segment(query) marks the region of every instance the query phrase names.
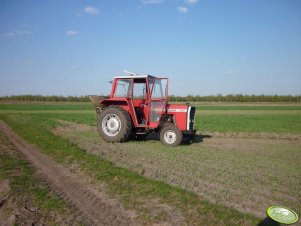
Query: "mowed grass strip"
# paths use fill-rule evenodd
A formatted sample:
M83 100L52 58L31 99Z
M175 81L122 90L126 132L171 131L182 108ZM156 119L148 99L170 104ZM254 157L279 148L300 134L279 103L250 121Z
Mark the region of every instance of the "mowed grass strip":
M301 115L301 110L252 110L248 111L244 110L196 110L203 115Z
M284 133L301 134L301 115L297 114L287 114L289 115L281 114L282 115L275 114L271 115L257 114L240 115L242 114L229 115L226 113L217 115L211 114L205 114L202 112L197 111L196 118L196 128L199 133L214 132L244 132L259 133L263 132L278 133ZM96 126L96 116L94 112L86 112L82 113L75 111L71 111L67 113L62 113L58 111L53 111L53 113L49 113L49 111L44 113L39 112L35 112L36 115L42 114L50 118L72 121L73 122ZM11 114L17 113L16 111L12 111ZM21 112L18 114L26 114L25 112Z
M54 103L56 102L50 103L49 102L43 103L29 103L25 103L19 102L21 103L0 103L0 113L11 114L17 112L21 114L23 113L27 114L44 113L50 113L54 114L58 113L63 114L74 114L72 113L81 114L95 114L95 110L91 103Z
M297 110L301 111L301 104L291 105L284 105L286 104L276 106L266 105L261 105L247 106L239 105L239 103L235 106L230 106L226 105L222 106L214 106L210 105L196 106L196 109L199 110L221 111L237 111L235 110L244 111L278 111ZM194 106L193 103L190 105Z
M249 214L243 214L233 209L217 204L212 204L203 198L192 193L159 181L148 179L138 174L122 168L114 166L112 163L98 156L91 154L62 138L55 135L51 132L57 124L46 115L32 115L28 114L17 115L19 114L7 115L1 114L0 117L22 137L31 143L36 145L41 151L50 156L58 162L65 165L78 164L81 169L96 179L106 184L111 195L121 197L121 201L125 206L136 210L143 209L145 202L150 202L159 199L159 202L180 209L188 225L257 225L261 220ZM156 216L149 216L146 212L143 216L145 223L155 223Z
M228 115L226 110L224 113L216 115L214 114L206 114L201 111L197 111L196 118L196 128L200 134L208 132L244 132L259 133L263 132L276 133L284 133L301 134L301 114L279 114L255 114L248 114L246 115L242 114ZM76 111L70 111L70 113L62 113L58 111L53 111L53 113L46 112L44 113L39 112L48 118L52 118L70 121L89 125L96 126L96 115L94 111L88 112L80 113ZM21 112L18 114L25 114L27 113ZM13 111L12 114L17 112Z
M17 110L21 111L38 110L89 110L93 109L93 107L91 103L70 103L58 102L60 103L52 102L36 102L30 103L26 102L10 103L1 103L0 101L0 110Z
M94 114L95 116L95 111L93 110L18 110L17 112L20 114L46 114L44 113L51 114L86 114ZM16 112L16 110L0 110L0 113L9 114L17 113Z
M242 114L235 114L233 115L225 113L217 115L211 114L204 114L200 111L201 112L197 112L196 123L196 127L198 131L203 132L253 132L257 133L264 132L282 133L286 133L301 134L301 114L251 114L246 115Z

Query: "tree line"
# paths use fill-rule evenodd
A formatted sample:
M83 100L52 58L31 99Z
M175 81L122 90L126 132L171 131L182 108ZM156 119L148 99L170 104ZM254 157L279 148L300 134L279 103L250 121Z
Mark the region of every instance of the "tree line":
M288 95L245 95L240 94L236 95L213 95L203 96L197 95L177 96L173 95L169 96L169 101L174 102L301 102L301 95L296 96ZM58 96L54 95L50 96L38 95L14 95L10 96L1 96L0 101L37 101L60 102L90 102L89 96Z
M59 96L53 95L49 96L39 95L13 95L11 96L4 96L0 97L0 101L37 101L56 102L88 102L90 101L89 96Z
M288 95L246 95L239 94L235 95L211 95L205 96L195 95L197 96L189 95L184 97L180 96L169 96L169 100L173 102L301 102L301 95L296 96Z

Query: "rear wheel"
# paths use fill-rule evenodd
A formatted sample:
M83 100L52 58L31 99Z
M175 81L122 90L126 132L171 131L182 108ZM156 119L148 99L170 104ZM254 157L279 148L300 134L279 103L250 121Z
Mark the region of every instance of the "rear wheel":
M168 146L177 146L181 143L183 139L183 135L179 128L174 125L170 124L163 127L160 132L160 141L164 144Z
M126 141L129 137L132 128L131 119L129 115L125 110L121 108L116 106L112 106L102 111L97 120L97 127L98 131L103 139L110 142L122 142Z

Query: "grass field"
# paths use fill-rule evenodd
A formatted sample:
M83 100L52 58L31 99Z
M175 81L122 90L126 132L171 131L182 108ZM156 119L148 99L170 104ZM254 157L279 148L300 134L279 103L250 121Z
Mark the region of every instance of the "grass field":
M164 211L153 212L152 208L158 203L167 205L179 211L181 216L188 225L198 225L202 224L211 225L259 225L265 219L265 210L272 205L284 205L292 208L300 213L301 207L301 105L237 105L198 105L197 110L197 126L199 133L195 143L188 145L182 145L176 148L167 148L160 143L156 136L150 136L144 142L132 141L122 144L109 144L102 141L95 130L95 114L90 104L0 104L0 118L6 122L25 139L39 147L42 151L64 165L69 166L76 165L84 172L92 176L95 180L104 182L108 185L111 195L120 197L120 201L128 208L141 212L138 220L145 222L168 221L168 217ZM150 200L155 200L152 207Z

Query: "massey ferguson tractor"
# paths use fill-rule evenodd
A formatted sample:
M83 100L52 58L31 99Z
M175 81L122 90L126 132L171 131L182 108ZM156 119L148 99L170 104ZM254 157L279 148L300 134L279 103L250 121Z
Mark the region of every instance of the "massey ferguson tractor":
M177 146L184 140L193 142L196 132L194 128L195 122L195 107L181 104L168 104L168 78L161 78L148 75L138 75L131 73L127 76L117 76L113 78L111 94L107 97L97 98L97 96L90 97L96 108L97 116L97 129L103 139L109 142L126 142L131 136L136 139L143 140L149 132L158 132L160 135L160 141L167 146Z

